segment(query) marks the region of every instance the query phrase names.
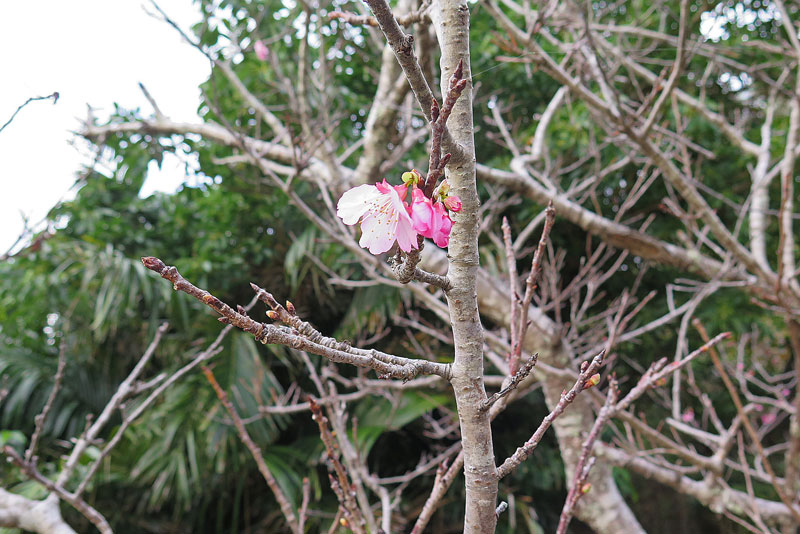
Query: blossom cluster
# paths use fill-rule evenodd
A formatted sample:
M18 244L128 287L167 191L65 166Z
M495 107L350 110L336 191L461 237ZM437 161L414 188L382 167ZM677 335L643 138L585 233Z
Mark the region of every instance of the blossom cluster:
M376 255L389 251L396 242L401 250L407 252L418 248L418 235L432 239L436 245L443 248L448 246L450 233L453 223L451 213L461 211L461 202L459 197L449 194L450 186L445 179L434 193L433 198L427 197L418 185L422 179L419 171L413 170L402 175L403 184L395 186L388 184L385 179L380 183L357 186L343 194L337 205L337 215L348 225L354 225L360 222L362 235L358 244Z

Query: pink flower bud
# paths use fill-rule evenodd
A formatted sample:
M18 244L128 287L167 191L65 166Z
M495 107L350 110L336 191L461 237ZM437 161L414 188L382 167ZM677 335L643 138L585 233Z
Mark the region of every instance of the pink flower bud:
M595 386L599 384L601 379L601 377L599 373L595 373L593 376L588 379L584 386L584 390Z
M266 61L269 53L267 46L260 39L254 43L254 50L256 55L258 59L262 61Z
M462 205L459 196L449 196L444 200L444 204L450 211L457 212L461 210Z
M688 408L683 412L681 416L681 420L685 423L690 423L694 420L695 416L694 411L692 408Z
M777 418L777 416L774 412L773 412L762 414L760 418L763 425L768 425L774 423Z

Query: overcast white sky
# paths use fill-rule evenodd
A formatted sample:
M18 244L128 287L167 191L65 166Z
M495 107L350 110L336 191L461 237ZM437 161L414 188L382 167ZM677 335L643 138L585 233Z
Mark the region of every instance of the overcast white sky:
M152 110L138 88L137 82L143 82L165 113L176 120L195 121L200 94L198 86L209 74L208 62L197 50L184 43L174 29L146 14L142 0L38 0L29 2L4 2L0 32L2 83L0 87L0 126L7 121L17 107L30 97L60 92L58 103L39 101L28 104L0 134L0 255L10 246L23 228L22 213L35 222L69 192L85 156L70 144L79 119L85 117L87 103L97 109L96 117L104 117L111 111L115 102L126 108L140 107L147 114ZM159 190L174 191L184 180L183 166L174 158L166 160L162 172L150 172L143 193ZM199 10L188 0L162 0L160 6L185 29L200 20Z

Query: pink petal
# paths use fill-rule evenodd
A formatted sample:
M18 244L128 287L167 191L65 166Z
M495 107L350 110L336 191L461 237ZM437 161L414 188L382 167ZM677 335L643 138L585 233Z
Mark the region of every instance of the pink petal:
M396 234L398 244L401 250L408 252L413 249L417 249L418 247L417 239L418 235L413 225L408 223L407 221L402 220L398 222Z
M421 190L415 188L412 194L413 198L413 202L411 208L412 212L413 228L425 237L430 237L430 233L432 225L433 210L431 200L424 196Z
M444 248L449 245L449 237L452 226L452 221L449 217L443 204L438 201L434 206L432 237L437 246Z
M364 248L368 248L370 252L375 255L381 254L391 249L395 241L396 222L394 228L379 217L373 216L371 214L364 217L361 225L362 235L359 241L359 245Z

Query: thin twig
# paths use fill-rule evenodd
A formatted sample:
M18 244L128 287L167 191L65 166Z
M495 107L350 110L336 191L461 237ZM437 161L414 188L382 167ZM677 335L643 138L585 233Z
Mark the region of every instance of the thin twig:
M616 380L613 377L610 381L606 400L597 417L588 436L582 445L581 454L575 468L573 480L562 510L556 534L566 534L566 530L573 515L575 506L580 498L591 489L591 484L587 483L589 473L596 459L591 456L593 447L603 428L613 413L619 391Z
M34 101L53 99L53 104L56 104L59 98L59 92L53 92L52 94L45 96L31 97L26 100L23 104L18 107L7 121L7 122L0 127L0 132L6 128L14 119L16 116L25 106Z
M54 385L42 410L34 419L35 427L29 446L25 453L25 461L30 462L35 458L34 455L47 418L51 410L57 395L60 390L63 380L66 361L66 338L63 337L59 349L57 369L54 379Z
M328 420L322 412L321 408L313 399L309 399L313 415L312 419L318 424L320 435L325 446L332 469L336 476L328 475L332 488L335 492L348 527L356 534L364 533L365 520L357 503L354 498L352 488L346 470L339 460L334 437L328 424Z
M567 392L563 392L555 408L547 415L528 441L520 447L497 468L497 479L502 479L513 471L532 454L546 432L557 418L564 412L568 405L572 403L580 392L599 383L600 378L598 371L603 363L605 353L601 352L589 362L584 362L581 367L581 371L577 380L572 388Z
M514 375L518 368L521 355L523 342L528 326L528 314L533 295L541 276L541 264L546 244L555 221L555 211L552 200L548 204L546 211L545 221L540 240L533 258L532 263L531 270L526 281L526 287L525 294L520 305L519 321L516 325L512 323L511 328L516 328L517 332L515 337L517 342L512 348L511 354L509 358L509 374Z
M510 380L508 385L501 390L490 397L482 401L480 405L480 410L487 410L496 402L516 389L521 382L531 373L538 360L538 353L536 353L514 374Z
M250 452L267 484L278 502L282 512L293 533L302 534L301 530L293 509L288 499L276 481L265 461L261 450L250 437L245 426L235 408L225 392L218 383L211 369L205 365L201 367L206 378L214 390L218 398L229 414L240 439Z

